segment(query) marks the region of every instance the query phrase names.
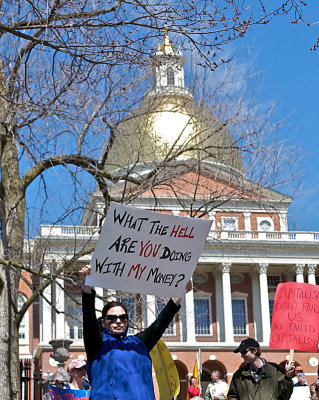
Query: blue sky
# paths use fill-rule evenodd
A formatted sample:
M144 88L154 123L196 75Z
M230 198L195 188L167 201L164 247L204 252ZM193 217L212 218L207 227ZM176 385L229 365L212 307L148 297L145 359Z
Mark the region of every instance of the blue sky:
M319 49L315 51L309 51L319 35L319 23L309 27L302 23L296 24L290 24L291 17L275 17L269 24L255 27L249 32L246 37L236 42L240 50L245 51L249 48L254 58L254 70L262 72L263 82L259 101L273 101L281 105L281 114L290 116L286 125L282 130L281 134L291 139L293 143L301 145L302 151L301 173L303 177L303 186L300 193L296 195L289 211L289 230L300 230L319 231L319 181L318 177L319 167L319 104L318 100L319 88ZM314 1L306 7L305 17L309 20L314 22L319 21L319 1Z

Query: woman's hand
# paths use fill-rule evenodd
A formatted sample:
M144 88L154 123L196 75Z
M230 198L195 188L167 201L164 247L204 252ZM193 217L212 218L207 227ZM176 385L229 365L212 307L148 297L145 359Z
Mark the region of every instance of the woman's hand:
M87 265L83 267L79 270L79 275L82 281L82 291L86 293L92 293L91 286L89 286L85 285L85 282L86 276L90 275L91 271L91 266L89 265Z

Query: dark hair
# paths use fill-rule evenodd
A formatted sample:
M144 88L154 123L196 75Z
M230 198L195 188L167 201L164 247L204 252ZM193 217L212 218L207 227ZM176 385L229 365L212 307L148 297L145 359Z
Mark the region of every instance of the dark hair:
M111 308L119 306L120 307L124 310L127 315L128 313L126 306L121 302L117 301L110 301L112 302L108 302L104 307L102 311L102 319L104 319L107 314L107 313Z
M196 383L197 382L197 378L195 376L191 376L189 380L190 386L192 383L192 379L196 379Z

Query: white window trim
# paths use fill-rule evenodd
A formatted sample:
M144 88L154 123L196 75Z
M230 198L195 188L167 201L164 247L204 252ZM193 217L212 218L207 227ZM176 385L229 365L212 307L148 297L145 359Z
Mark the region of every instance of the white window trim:
M239 336L239 337L248 335L249 334L248 315L247 299L248 295L247 293L237 292L233 292L232 295L231 299L234 300L241 299L239 300L244 300L245 312L245 331L247 331L243 334L237 334L233 333L233 334L235 337Z
M222 225L222 229L225 230L226 230L224 224L225 224L225 220L229 220L231 219L235 220L235 229L230 231L238 231L238 225L239 225L238 221L238 217L236 216L222 216L221 219Z
M268 217L256 217L257 225L258 228L256 229L259 231L265 232L269 232L274 231L274 222L272 218ZM262 221L266 221L269 222L271 226L269 230L270 231L263 230L260 225Z
M195 336L212 336L213 334L212 312L211 301L211 295L204 294L206 295L201 294L201 292L197 292L196 295L194 292L194 302L196 298L197 299L201 299L208 300L209 312L209 333L205 334L196 334L195 332ZM194 328L196 332L195 318L195 314L194 316ZM195 309L195 305L194 303L194 307Z

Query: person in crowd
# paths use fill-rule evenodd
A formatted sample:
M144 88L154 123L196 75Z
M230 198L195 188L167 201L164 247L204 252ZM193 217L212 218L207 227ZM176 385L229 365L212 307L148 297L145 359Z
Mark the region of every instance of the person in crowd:
M313 400L319 400L319 380L318 380L311 385L310 386L310 399Z
M125 400L129 399L140 400L155 400L152 376L152 365L149 352L156 344L180 308L181 299L171 299L153 323L145 330L135 335L127 336L128 322L128 311L123 303L114 301L106 304L102 311L101 323L102 331L95 314L95 291L90 287L85 285L85 278L91 273L91 268L88 264L79 271L79 275L83 283L82 292L83 327L84 343L87 356L87 370L91 388L90 400ZM191 290L190 281L186 289Z
M211 381L208 385L205 394L205 400L225 399L227 398L227 394L229 387L227 383L221 379L221 374L219 370L213 370L211 373Z
M246 365L238 369L233 376L228 394L228 399L247 400L288 400L292 394L293 386L292 377L294 373L294 361L290 364L286 363L285 367L285 371L282 371L277 364L267 361L261 357L261 351L259 343L252 338L247 338L241 342L239 346L233 351L240 354Z
M87 375L86 362L82 359L77 359L73 360L69 363L68 367L68 371L70 375L71 378L69 383L64 386L65 389L80 390L89 390L89 384L87 379Z
M189 399L193 398L197 396L197 397L201 397L201 391L200 387L197 387L198 382L196 377L192 376L189 381L189 385L188 392Z
M308 386L305 374L302 372L296 375L298 380L297 383L294 384L294 387Z
M303 373L304 372L302 366L299 365L295 367L295 377L294 375L292 379L294 384L296 384L298 381L298 377L296 376L300 373Z

